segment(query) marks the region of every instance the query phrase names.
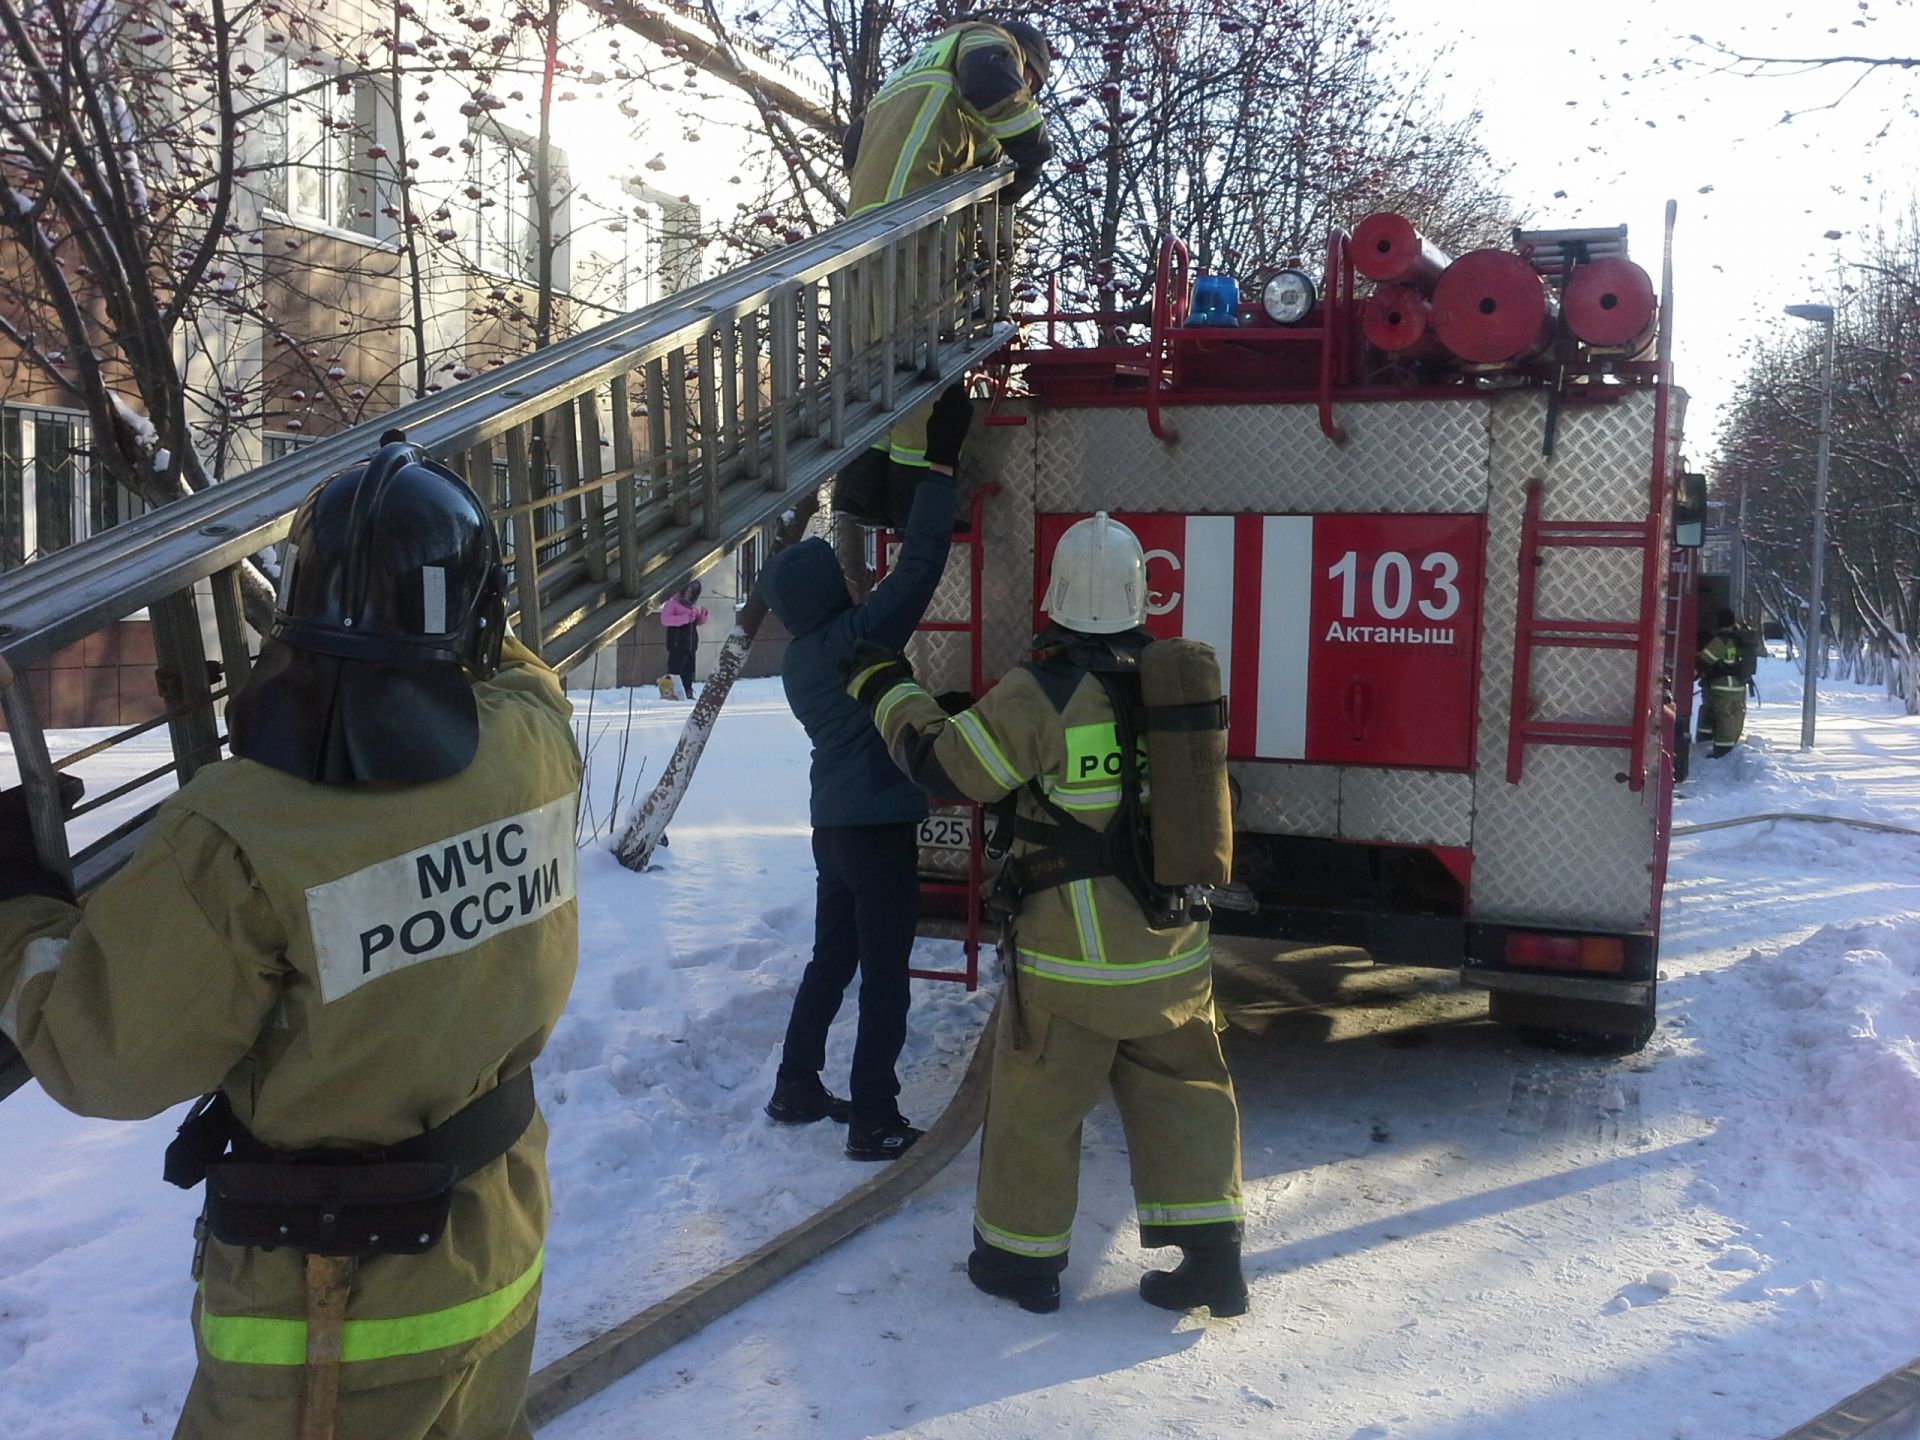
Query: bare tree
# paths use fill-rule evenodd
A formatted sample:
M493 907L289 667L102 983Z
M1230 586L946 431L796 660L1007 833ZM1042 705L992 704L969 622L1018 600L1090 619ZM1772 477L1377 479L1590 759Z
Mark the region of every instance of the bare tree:
M1781 117L1784 124L1806 114L1837 108L1878 79L1896 86L1899 106L1914 114L1914 89L1908 74L1920 65L1920 56L1848 49L1843 46L1773 46L1763 49L1721 36L1696 33L1687 37L1693 48L1674 62L1680 67L1749 79L1786 79L1831 73L1838 85L1823 101L1786 109ZM1808 7L1798 18L1820 27L1827 37L1850 32L1867 41L1889 10L1905 8L1902 0L1891 6L1871 0L1825 0Z
M1827 512L1829 593L1823 598L1824 631L1839 665L1853 678L1883 683L1914 713L1920 713L1920 676L1915 673L1915 645L1920 639L1920 361L1920 215L1910 214L1901 226L1876 238L1868 262L1851 268L1859 281L1840 287ZM1723 431L1716 485L1735 507L1746 548L1748 572L1767 610L1795 637L1804 653L1825 659L1829 647L1806 637L1808 542L1822 355L1817 333L1796 331L1754 347L1745 381Z
M1440 243L1469 247L1495 239L1512 222L1497 168L1477 140L1477 113L1446 120L1434 108L1432 74L1404 75L1382 60L1383 14L1374 0L1292 0L1276 5L1236 7L1210 0L1056 0L1030 17L1062 39L1046 98L1057 157L1029 214L1031 273L1060 279L1068 300L1109 311L1145 295L1161 234L1182 234L1202 265L1249 270L1319 255L1331 227L1382 206L1405 209ZM741 12L737 20L771 48L811 59L830 78L830 109L839 130L860 114L893 66L960 14L924 0L791 0ZM811 177L833 159L837 133L794 141L776 134L800 183L762 218L767 229L818 229L838 212L820 203L830 189ZM712 0L702 0L714 33L724 30Z

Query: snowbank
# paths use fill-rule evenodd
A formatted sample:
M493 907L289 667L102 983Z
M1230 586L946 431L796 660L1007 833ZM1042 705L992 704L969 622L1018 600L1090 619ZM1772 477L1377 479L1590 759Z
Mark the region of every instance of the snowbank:
M1920 841L1826 827L1768 826L1713 832L1676 843L1664 920L1660 1033L1642 1056L1576 1061L1527 1049L1484 1020L1484 1002L1428 972L1383 972L1339 956L1291 962L1242 945L1223 974L1245 1133L1253 1316L1215 1326L1142 1307L1123 1138L1109 1109L1090 1118L1072 1267L1058 1316L1031 1317L975 1294L955 1268L966 1248L973 1164L964 1158L910 1207L549 1428L542 1440L624 1440L637 1432L846 1436L907 1433L926 1440L1249 1434L1301 1440L1767 1440L1920 1351L1920 1244L1912 1220L1920 1173ZM873 1173L840 1157L837 1127L777 1128L760 1116L812 921L803 739L772 682L742 682L728 706L657 873L628 874L595 841L582 856L582 964L572 1003L539 1067L557 1201L538 1354L545 1360L764 1240ZM0 1110L14 1162L0 1198L0 1434L11 1440L79 1440L166 1433L191 1376L189 1230L198 1203L157 1178L172 1118L121 1126L67 1117L34 1091ZM1920 726L1867 687L1823 686L1820 749L1798 752L1797 675L1770 661L1751 743L1723 761L1699 760L1676 808L1683 823L1772 810L1815 810L1920 824ZM907 1113L929 1119L950 1090L988 1003L954 985L920 984L906 1059ZM634 697L623 785L645 784L671 747L684 704ZM628 697L600 694L580 723L592 746L594 812L612 808ZM97 790L153 761L132 755L88 764ZM843 1078L851 1039L841 1026L828 1078Z

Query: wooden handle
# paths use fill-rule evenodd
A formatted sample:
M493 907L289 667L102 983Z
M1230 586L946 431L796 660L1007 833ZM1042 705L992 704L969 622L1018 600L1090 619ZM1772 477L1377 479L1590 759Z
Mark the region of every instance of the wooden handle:
M354 1265L352 1257L308 1255L305 1262L307 1333L301 1419L300 1440L334 1440L344 1322Z

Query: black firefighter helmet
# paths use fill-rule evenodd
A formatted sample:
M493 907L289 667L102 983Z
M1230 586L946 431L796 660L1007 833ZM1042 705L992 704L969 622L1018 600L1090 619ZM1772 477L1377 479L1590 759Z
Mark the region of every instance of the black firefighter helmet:
M482 503L458 477L407 442L385 444L369 462L323 481L304 500L290 529L274 623L250 679L228 706L233 753L316 783L423 782L457 774L471 763L478 745L478 710L471 686L497 669L504 631L506 581L493 525Z
M1013 36L1019 46L1027 66L1033 71L1037 81L1031 89L1037 94L1046 87L1052 66L1052 54L1050 44L1039 27L1026 19L994 19L990 22Z

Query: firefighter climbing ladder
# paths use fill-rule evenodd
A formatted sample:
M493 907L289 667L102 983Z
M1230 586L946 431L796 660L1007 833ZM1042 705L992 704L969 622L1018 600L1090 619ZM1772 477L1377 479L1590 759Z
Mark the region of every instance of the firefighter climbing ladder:
M126 859L153 809L151 805L74 852L56 795L59 773L124 741L167 726L172 759L77 806L75 820L171 779L181 784L221 754L220 701L245 679L250 662L243 569L285 536L298 503L319 480L365 458L390 426L466 476L497 517L512 574L517 633L563 673L622 635L666 593L813 490L888 428L892 416L921 404L1010 339L1012 209L1000 196L1012 171L998 168L954 178L586 332L0 577L0 656L21 680L0 686L0 701L43 860L88 890ZM69 753L51 754L26 672L63 648L144 609L152 621L165 712ZM218 663L210 666L201 606L210 604ZM26 1077L0 1060L0 1098Z

